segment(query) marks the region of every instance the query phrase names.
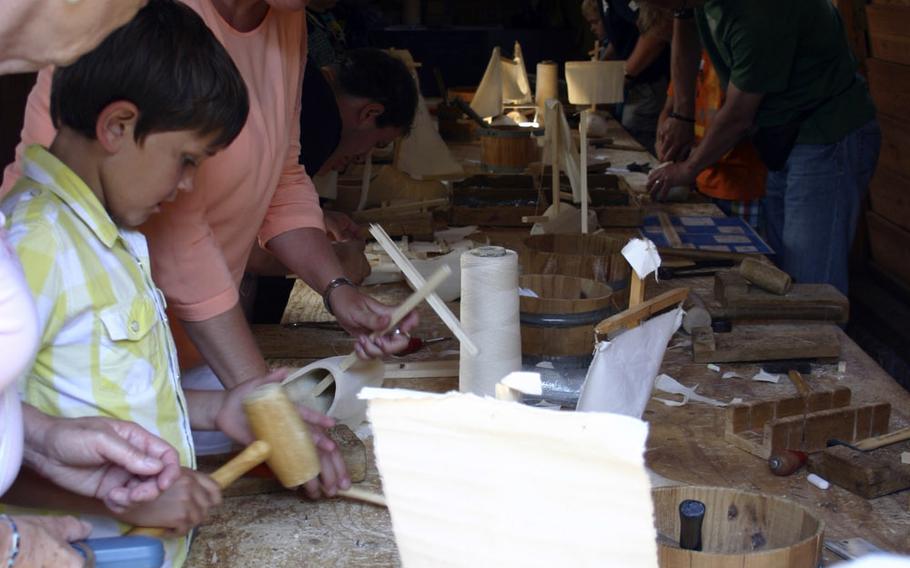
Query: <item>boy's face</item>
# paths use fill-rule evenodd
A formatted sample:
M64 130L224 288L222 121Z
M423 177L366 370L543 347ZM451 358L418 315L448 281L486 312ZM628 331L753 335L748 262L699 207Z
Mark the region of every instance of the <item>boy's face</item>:
M134 227L141 225L153 214L159 212L161 203L174 200L180 191L191 191L196 170L203 161L215 153L211 146L217 134L204 136L192 131L173 131L148 134L141 144L132 139L107 161L101 173L101 181L107 211L119 226Z

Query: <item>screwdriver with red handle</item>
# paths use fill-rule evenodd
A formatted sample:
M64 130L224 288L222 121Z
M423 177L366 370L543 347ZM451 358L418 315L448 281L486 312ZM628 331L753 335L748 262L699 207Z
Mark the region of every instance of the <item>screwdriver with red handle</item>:
M409 340L407 347L402 351L396 354L395 356L404 356L412 354L420 350L425 346L435 343L438 343L454 339L450 336L433 338L425 340L415 336L411 336Z

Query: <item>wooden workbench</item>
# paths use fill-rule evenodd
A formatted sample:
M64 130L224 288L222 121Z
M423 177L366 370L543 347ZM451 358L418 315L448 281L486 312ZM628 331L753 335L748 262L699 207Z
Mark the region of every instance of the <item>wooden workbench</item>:
M862 537L887 550L910 554L910 514L908 508L909 491L868 501L835 486L824 492L807 483L805 470L786 478L771 476L765 462L732 446L723 439L725 410L696 403L674 409L651 399L642 418L651 424L645 461L659 475L681 483L714 485L779 495L800 503L826 522L826 539ZM309 502L288 491L265 494L230 497L198 531L187 566L194 568L324 566L386 567L399 565L389 514L385 509L337 499ZM891 430L910 425L910 395L841 331L843 360L847 371L839 377L836 365L817 366L809 379L813 386L850 386L857 402L889 401L892 405ZM352 342L344 333L303 327L261 326L254 330L265 354L277 364L303 365L309 360L347 352ZM699 385L699 393L726 401L738 396L747 401L796 393L791 383L768 384L739 379L722 380L720 374L692 362L690 349L670 349L661 370L688 386ZM403 386L440 392L457 387L457 377L448 379L391 381L387 386ZM666 282L648 287L648 296L674 285L694 286L705 299L711 297L711 279L705 278ZM438 318L423 305L418 333L424 337L448 335ZM370 292L389 303L403 298L408 291L403 284L376 286ZM310 304L295 290L290 320L311 319L312 310L298 304ZM646 152L625 152L609 157L616 166L626 161L654 161ZM431 352L410 356L417 359L439 356L455 346L434 344ZM365 486L376 490L380 486L375 464L371 461ZM735 370L750 377L758 368L750 365L722 365L722 371ZM643 193L645 175L628 174L630 185ZM624 133L613 130L610 134L621 140ZM456 151L465 160L466 149ZM505 239L510 236L497 233L493 236ZM685 337L680 331L673 342ZM826 553L827 564L835 557ZM513 233L511 242L521 242Z

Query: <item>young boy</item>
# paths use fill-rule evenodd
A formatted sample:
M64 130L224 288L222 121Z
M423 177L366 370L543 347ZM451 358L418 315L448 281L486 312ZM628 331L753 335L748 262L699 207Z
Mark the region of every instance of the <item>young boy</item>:
M229 56L194 11L171 0L151 0L137 16L76 62L55 72L51 100L52 116L59 133L48 149L36 145L27 149L24 176L1 206L9 221L9 239L20 258L38 310L41 340L36 362L21 388L24 400L48 414L72 417L98 415L134 421L172 444L181 456L182 476L156 500L114 515L122 523L166 527L181 535L204 519L209 508L221 501L215 482L195 471L190 428L215 429L215 422L242 421L240 409L241 388L229 393L190 393L183 398L173 342L166 323L164 299L152 281L145 238L134 229L180 191L191 191L196 166L235 139L247 118L248 100L244 83ZM101 502L67 494L57 487L31 491L33 506L110 515ZM188 551L187 538L167 540L167 566L181 566ZM118 534L125 529L108 519L93 519L96 536ZM19 483L37 483L33 477Z

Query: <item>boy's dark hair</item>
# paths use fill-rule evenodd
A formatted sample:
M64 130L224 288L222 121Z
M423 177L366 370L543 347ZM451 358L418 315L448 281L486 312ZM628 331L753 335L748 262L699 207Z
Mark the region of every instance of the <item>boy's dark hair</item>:
M135 132L135 140L140 144L149 133L188 130L204 135L218 133L213 147L221 148L231 143L245 124L249 108L248 94L242 77L228 54L203 21L192 9L173 0L151 0L129 23L111 33L100 45L70 65L56 69L53 77L50 106L52 120L57 128L68 127L91 139L95 139L97 117L108 104L123 100L134 103L139 111Z
M371 48L361 48L348 51L344 60L338 64L336 77L338 85L344 94L363 98L382 104L386 110L376 118L376 127L391 126L402 129L406 135L410 130L415 116L418 97L415 82L404 62L382 50Z

